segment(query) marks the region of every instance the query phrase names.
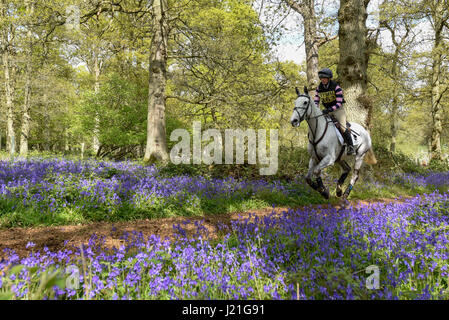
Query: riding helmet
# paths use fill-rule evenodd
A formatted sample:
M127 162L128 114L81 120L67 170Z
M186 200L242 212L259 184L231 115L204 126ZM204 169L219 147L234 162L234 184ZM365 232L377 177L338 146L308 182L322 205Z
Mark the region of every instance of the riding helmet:
M322 70L318 72L318 75L320 79L323 78L327 78L331 79L333 76L333 75L332 71L328 68L326 68L322 69Z

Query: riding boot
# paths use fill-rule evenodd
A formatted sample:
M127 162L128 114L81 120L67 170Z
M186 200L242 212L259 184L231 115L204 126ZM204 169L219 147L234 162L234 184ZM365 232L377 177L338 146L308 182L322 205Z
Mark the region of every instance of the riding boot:
M347 145L347 155L354 155L355 153L355 152L354 148L351 134L349 129L346 129L343 136L345 141Z

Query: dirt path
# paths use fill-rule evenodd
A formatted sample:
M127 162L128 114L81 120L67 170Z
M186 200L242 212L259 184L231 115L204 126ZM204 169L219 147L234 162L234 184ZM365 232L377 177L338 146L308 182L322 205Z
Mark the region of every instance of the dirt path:
M73 225L49 227L16 228L4 229L0 229L0 262L6 255L3 249L8 248L15 250L20 257L24 257L28 255L31 250L26 248L27 243L31 242L35 243L34 251L42 250L45 246L53 252L74 246L79 246L83 243L87 243L92 234L105 237L105 246L108 248L118 247L125 242L120 238L124 232L129 232L134 231L141 232L145 238L154 235L164 238L174 239L175 230L172 225L181 224L189 236L197 232L193 222L198 221L203 221L204 226L212 237L216 235L219 230L220 225L230 225L232 220L238 220L239 216L247 219L249 212L259 217L268 216L273 212L273 208L267 208L265 209L255 210L202 217L183 217L139 220L113 223L99 222L83 225ZM394 199L371 199L373 200L355 201L350 201L351 205L355 206L378 202L388 203L396 200ZM274 208L277 215L289 209L285 207ZM182 224L188 220L193 223L185 225ZM336 204L335 208L342 208ZM323 207L329 206L327 205L320 205Z

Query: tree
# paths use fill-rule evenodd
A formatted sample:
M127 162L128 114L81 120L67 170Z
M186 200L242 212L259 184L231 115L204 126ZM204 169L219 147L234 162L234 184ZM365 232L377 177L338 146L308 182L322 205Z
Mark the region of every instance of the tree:
M372 104L369 98L366 94L367 84L367 68L369 55L366 23L369 0L341 0L338 13L339 29L338 34L339 38L340 58L337 69L339 83L343 89L346 103L345 105L348 121L352 121L357 122L369 128L370 124L370 116L372 113Z
M400 86L406 87L403 80L410 80L405 67L407 66L411 57L410 52L413 52L413 47L416 43L415 39L416 35L413 30L415 26L415 22L416 18L414 14L408 10L409 6L407 3L392 1L385 1L380 5L381 10L380 27L389 31L393 45L393 52L390 54L384 52L385 64L390 66L385 75L392 79L390 93L391 100L390 117L390 132L391 136L390 151L395 152L396 148L398 131L399 120Z
M153 33L152 41L150 49L149 66L149 71L150 75L149 80L148 110L147 127L147 141L144 159L146 162L155 160L164 162L168 160L168 154L166 140L165 115L165 94L167 78L167 44L168 38L166 22L166 11L167 5L166 0L153 0L152 9L153 7L153 19L152 23Z
M91 131L94 127L98 127L99 138L102 143L100 148L97 152L97 156L102 157L112 157L115 159L123 159L123 157L136 154L136 148L145 143L146 116L145 115L147 107L147 87L138 82L113 73L105 80L98 91L89 91L85 92L82 99L80 116L83 130L87 130ZM97 123L96 114L102 114Z
M433 34L433 45L431 55L432 64L431 79L431 103L432 131L430 145L430 159L442 160L441 143L441 134L443 129L442 122L442 117L441 113L442 105L441 101L443 97L449 90L449 86L443 84L443 61L448 58L445 48L444 31L448 32L449 28L449 13L447 9L449 5L448 0L423 0L420 4L432 26Z
M100 82L101 76L107 67L108 62L112 55L111 48L111 44L116 34L116 28L114 24L116 20L114 14L114 7L108 8L111 9L103 13L101 5L97 13L84 21L80 22L79 26L70 28L69 37L72 46L77 47L73 54L74 60L80 60L84 62L93 79L93 84L94 92L98 93L100 89ZM94 117L97 123L91 131L92 137L92 148L95 155L97 153L101 145L99 138L98 125L101 116L98 112ZM71 14L81 14L81 9L77 9ZM91 7L83 8L83 12L93 10Z
M7 126L6 135L6 151L14 154L16 145L14 127L14 102L15 62L11 57L13 53L13 43L16 31L15 19L13 14L14 10L14 3L3 0L1 2L1 43L2 57L4 72L5 99L6 113L6 122Z
M244 1L231 1L221 4L211 4L204 0L201 5L183 12L184 27L179 29L182 36L177 37L172 43L171 55L174 61L171 67L171 78L169 82L169 110L174 111L186 120L201 118L206 127L213 127L219 129L241 127L253 127L266 124L269 111L280 91L275 79L275 64L268 63L268 46L258 16L251 6Z
M298 1L292 0L284 0L291 8L302 16L304 23L304 38L306 57L306 66L307 82L308 86L311 90L315 90L319 83L318 75L319 61L318 51L319 47L331 40L335 39L337 36L328 36L324 31L319 29L317 25L318 18L315 11L315 0L302 0ZM320 36L319 32L323 33L324 37Z
M28 20L26 24L27 31L24 43L25 49L25 77L24 98L22 116L22 122L20 138L20 155L25 157L28 153L28 142L30 130L30 119L31 97L32 58L33 39L32 32L32 23L34 12L34 3L30 2L30 0L26 0L26 19Z

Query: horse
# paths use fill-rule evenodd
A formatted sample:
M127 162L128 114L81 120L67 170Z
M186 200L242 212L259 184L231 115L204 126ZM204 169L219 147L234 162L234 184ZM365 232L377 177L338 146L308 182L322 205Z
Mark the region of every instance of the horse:
M329 189L324 186L322 181L321 174L323 169L336 163L340 165L343 171L337 183L336 192L337 197L347 198L354 186L359 176L359 172L363 162L372 165L377 163L372 147L371 138L367 130L359 124L352 122L346 123L350 129L354 143L355 154L348 156L345 151L346 147L341 136L337 132L338 129L329 115L324 115L312 100L308 93L307 87L304 87L304 94L301 94L298 88L295 88L298 96L295 101L295 105L290 121L293 127L299 127L302 121L306 120L309 128L308 133L308 152L310 156L309 167L306 177L306 181L312 188L320 193L324 198L329 199ZM349 184L344 193L342 195L342 186L351 171L351 167L346 160L355 156L354 171ZM312 175L317 176L316 181L312 181Z

